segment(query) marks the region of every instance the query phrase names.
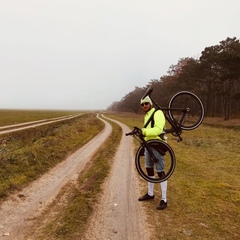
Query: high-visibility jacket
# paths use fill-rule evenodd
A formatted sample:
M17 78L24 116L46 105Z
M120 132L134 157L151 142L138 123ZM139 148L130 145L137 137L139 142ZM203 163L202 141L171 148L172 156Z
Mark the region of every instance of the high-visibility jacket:
M154 114L153 119L153 121L150 121L148 125L144 128L142 129L142 133L145 137L145 140L160 139L161 139L159 136L163 131L165 124L165 117L162 111L161 110L157 110L156 112L155 108L152 108L145 114L144 119L144 125L145 125L151 116L153 114ZM152 125L154 126L151 126Z

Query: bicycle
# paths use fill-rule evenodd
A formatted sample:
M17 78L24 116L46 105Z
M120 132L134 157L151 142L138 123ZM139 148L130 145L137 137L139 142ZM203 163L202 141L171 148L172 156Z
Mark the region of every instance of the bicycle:
M143 179L150 182L157 183L165 181L173 174L176 164L176 158L173 150L167 142L165 134L171 133L174 136L178 138L178 142L183 140L181 136L183 130L192 130L197 128L202 122L204 118L204 109L203 105L201 101L194 93L187 91L182 91L178 92L171 97L168 104L168 107L160 107L154 100L151 95L153 88L149 88L146 92L142 97L143 100L147 95L151 98L156 110L162 110L164 114L166 120L170 125L171 127L167 129L164 129L164 131L160 136L162 140L155 139L153 140L145 141L141 129L135 126L131 132L124 135L128 136L131 135L139 141L140 145L136 153L135 158L135 164L138 172ZM155 164L159 161L155 155L158 153L164 157L164 174L155 174L154 178L148 176L145 167L145 163L144 152L146 148ZM145 125L146 126L151 122L151 116L149 120Z

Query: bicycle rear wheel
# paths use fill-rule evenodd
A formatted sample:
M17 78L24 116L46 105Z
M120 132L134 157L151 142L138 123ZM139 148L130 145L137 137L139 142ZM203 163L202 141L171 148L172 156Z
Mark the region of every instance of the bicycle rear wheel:
M190 92L186 91L181 91L172 96L169 102L169 115L170 119L176 123L184 130L192 130L198 127L202 122L204 118L204 108L202 103L200 99L194 94ZM190 110L185 114L184 113L186 109Z
M145 148L142 144L137 151L135 159L135 163L137 170L141 177L147 181L154 183L157 183L165 181L171 176L174 171L176 164L176 160L175 155L171 147L166 143L162 141L158 140L150 140L148 141L147 142L148 146L156 150L163 156L164 160L164 173L166 173L162 176L159 176L154 170L155 174L154 178L150 178L147 173L145 165L145 158L144 154Z

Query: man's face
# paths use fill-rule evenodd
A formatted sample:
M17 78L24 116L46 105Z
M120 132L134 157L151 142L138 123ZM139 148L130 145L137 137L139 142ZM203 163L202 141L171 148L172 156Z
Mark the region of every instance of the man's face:
M141 106L144 112L148 112L151 108L151 104L147 102L145 102L141 104Z

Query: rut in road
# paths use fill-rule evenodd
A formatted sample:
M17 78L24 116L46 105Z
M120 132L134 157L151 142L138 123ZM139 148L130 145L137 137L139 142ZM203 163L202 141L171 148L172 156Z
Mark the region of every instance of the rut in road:
M133 152L133 139L124 135L131 130L125 125L117 121L112 120L121 126L123 133L120 145L116 153L110 175L105 182L101 200L90 221L87 233L83 239L92 240L103 240L109 239L114 240L114 239L118 240L122 239L127 240L131 240L150 239L150 232L145 220L145 213L141 203L137 200L140 194L139 187L139 181L136 175Z
M61 190L68 182L77 178L79 173L83 170L87 162L91 160L92 157L98 149L111 133L112 129L111 125L107 122L101 119L105 124L104 130L93 139L65 160L52 169L19 193L13 195L0 206L0 239L15 239L19 240L24 239L25 231L32 226L34 218L40 215L51 203Z

